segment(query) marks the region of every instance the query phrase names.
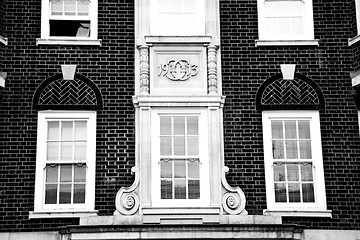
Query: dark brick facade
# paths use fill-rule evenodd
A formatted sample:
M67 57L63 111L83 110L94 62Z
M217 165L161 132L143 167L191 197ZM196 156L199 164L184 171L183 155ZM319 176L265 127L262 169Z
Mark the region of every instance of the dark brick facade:
M328 229L360 229L360 148L360 142L357 109L352 96L352 88L349 72L359 69L360 59L360 43L349 48L348 39L356 35L355 15L353 0L344 0L329 2L313 0L315 39L319 39L319 46L255 47L255 41L258 37L257 26L257 0L220 0L221 46L223 93L226 97L224 112L224 131L225 163L230 169L228 180L231 185L242 187L247 199L247 209L250 215L262 215L266 205L262 126L261 112L256 109L255 100L258 89L265 80L280 72L280 63L297 64L297 72L313 80L320 87L325 99L325 109L320 111L324 169L328 209L333 211L333 218L284 218L284 223L305 224L307 228ZM135 40L134 1L99 1L99 37L102 41L102 46L36 46L36 38L40 38L41 12L41 1L6 0L5 4L0 0L0 35L9 38L8 46L0 46L0 70L8 73L3 101L0 110L0 232L25 231L49 231L61 226L78 224L77 219L56 219L28 220L29 212L33 210L36 154L37 112L32 104L35 91L43 81L61 72L60 64L77 64L77 72L89 78L100 89L103 99L103 108L97 112L96 190L95 209L99 210L99 215L111 215L115 209L115 196L120 187L132 185L133 179L130 170L135 163L135 119L132 98L134 94L134 64Z

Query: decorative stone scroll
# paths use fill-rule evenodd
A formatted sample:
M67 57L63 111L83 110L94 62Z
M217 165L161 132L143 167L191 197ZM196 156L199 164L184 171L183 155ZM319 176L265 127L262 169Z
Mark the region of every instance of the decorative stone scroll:
M211 45L207 47L208 56L207 54L208 75L208 90L209 94L212 94L217 93L217 47L213 45Z
M189 64L191 63L187 60L183 59L178 60L172 59L165 64L159 65L158 68L159 69L158 76L164 76L173 81L185 81L189 79L190 77L195 76L198 74L198 66L194 64Z
M143 94L149 94L149 47L145 45L143 45L139 47L140 53L140 93Z
M225 175L229 170L229 168L225 166L222 169L223 172L222 177L222 184L226 191L224 195L223 194L222 205L225 212L231 215L246 214L248 213L245 209L246 199L244 194L242 190L238 187L232 187L227 183Z
M132 167L131 171L136 174L135 175L135 180L133 184L129 187L122 187L118 192L116 196L116 210L115 214L129 215L133 215L134 214L138 211L140 203L139 197L138 196L135 192L139 184L139 177L138 168L136 167Z

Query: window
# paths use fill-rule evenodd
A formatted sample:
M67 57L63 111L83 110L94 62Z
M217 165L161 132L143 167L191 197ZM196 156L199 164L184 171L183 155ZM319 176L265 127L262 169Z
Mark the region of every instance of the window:
M96 112L49 112L45 111L38 114L38 129L36 179L35 207L34 212L49 211L84 211L94 210L95 167L95 154Z
M312 0L258 0L259 33L259 40L314 40L313 19Z
M157 110L154 115L155 125L153 131L154 152L153 165L154 175L153 188L154 204L177 206L185 205L200 206L207 203L208 195L208 180L206 180L208 166L206 154L207 152L207 139L206 128L203 123L205 119L205 110L190 112L187 110L183 112L168 112L164 110Z
M205 35L205 13L204 0L151 0L150 31L152 35Z
M90 39L95 40L97 39L97 0L42 0L42 26L41 39L56 39L60 40L65 39L88 40Z
M266 180L267 200L268 210L288 210L301 211L326 210L326 205L322 157L319 115L318 111L263 111L264 145Z

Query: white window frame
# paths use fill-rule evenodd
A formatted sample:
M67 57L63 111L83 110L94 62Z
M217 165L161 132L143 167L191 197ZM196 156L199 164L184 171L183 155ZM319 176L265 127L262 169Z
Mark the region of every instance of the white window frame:
M159 0L150 0L150 35L173 36L184 36L197 35L195 36L205 35L205 27L206 23L205 18L205 0L194 0L196 6L193 8L197 11L196 16L196 21L192 22L191 27L184 28L187 30L179 31L174 27L167 25L163 26L164 22L161 22L157 13L159 8ZM167 29L166 33L163 29Z
M96 111L39 111L38 116L37 145L36 174L35 187L34 212L30 214L30 218L47 217L51 217L53 214L62 218L61 214L67 214L71 217L75 217L82 214L87 214L94 211L95 203L95 170L96 164L95 160L96 148ZM45 204L45 181L46 175L45 171L46 163L46 156L47 122L54 120L83 120L87 121L87 139L86 162L86 177L85 200L85 204Z
M160 108L158 109L153 109L151 122L152 134L151 140L152 158L151 162L152 172L151 176L152 186L151 197L152 195L152 207L208 207L210 204L209 176L208 135L207 112L205 108L188 109ZM200 172L200 199L161 199L160 192L160 137L160 117L165 115L172 116L178 115L185 116L199 116L199 150Z
M47 44L51 44L74 45L100 45L100 41L98 39L98 0L91 0L89 10L89 17L83 18L85 17L77 17L76 19L90 20L90 37L84 37L50 36L50 22L49 24L50 18L50 0L42 0L41 17L41 38L36 40L38 45ZM62 16L64 17L57 17L57 19L70 20L74 19L74 17L68 17Z
M296 110L294 111L263 111L262 115L263 123L264 158L265 162L266 191L267 203L267 209L266 211L274 213L278 212L281 215L306 215L308 214L314 216L329 216L329 210L327 212L324 176L322 151L320 127L320 123L319 112L315 110L301 111L303 110ZM273 165L275 161L273 158L272 149L271 120L310 120L310 127L311 141L313 173L315 201L314 203L286 203L282 202L276 203L275 200ZM281 160L281 162L302 162L298 160ZM307 159L306 162L310 162Z
M304 31L304 34L298 35L269 35L265 32L267 31L265 19L265 2L270 0L257 0L258 8L258 17L259 37L259 41L263 40L265 41L297 41L295 40L304 41L314 40L314 28L313 11L313 7L312 0L301 0L305 3L304 10L304 23L303 27ZM316 43L309 42L305 42L301 45L313 45ZM289 45L295 45L294 43L289 42L288 46ZM268 45L276 45L270 43ZM283 44L286 45L286 43Z

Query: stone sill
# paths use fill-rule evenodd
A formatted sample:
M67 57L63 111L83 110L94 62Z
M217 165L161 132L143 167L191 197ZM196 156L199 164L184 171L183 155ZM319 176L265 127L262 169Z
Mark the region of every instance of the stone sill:
M73 211L33 211L29 212L29 219L35 219L54 218L77 218L88 217L97 216L97 210L89 211L84 210L80 210L78 211L75 210Z
M8 45L8 39L4 37L0 36L0 43L2 43L4 45Z
M268 46L319 46L319 40L255 40L255 47Z
M298 217L317 217L332 218L332 211L330 210L299 210L301 211L293 210L264 210L263 212L265 216L279 216Z
M81 39L36 39L36 45L66 45L85 46L101 46L101 40L97 40Z
M136 107L152 107L156 106L167 107L192 107L190 106L199 107L203 106L206 107L223 107L225 101L225 97L220 95L213 95L195 96L191 95L177 96L172 95L167 96L155 95L144 94L144 95L133 96L133 102Z
M352 38L348 39L348 45L351 46L355 44L360 41L360 35L358 35Z
M210 36L145 36L145 41L147 44L158 43L156 44L165 43L172 43L170 44L179 43L191 43L206 44L210 44L212 37Z

